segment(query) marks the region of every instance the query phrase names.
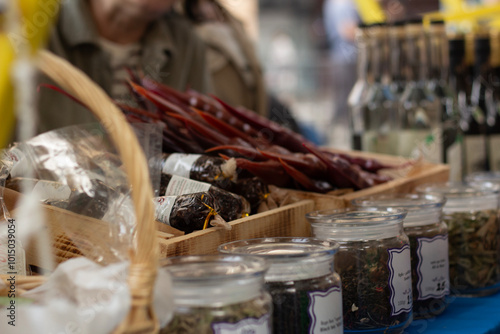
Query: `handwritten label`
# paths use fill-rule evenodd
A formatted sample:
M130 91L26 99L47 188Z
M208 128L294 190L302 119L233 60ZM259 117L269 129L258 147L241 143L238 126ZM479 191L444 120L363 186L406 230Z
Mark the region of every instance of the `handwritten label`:
M191 169L193 165L201 156L197 154L185 154L175 153L170 155L169 155L163 165L162 172L166 174L177 175L185 178L189 178Z
M310 302L308 310L311 319L312 319L308 334L339 334L343 333L342 293L340 287L335 286L326 291L320 291L310 292L309 295Z
M404 312L410 312L413 304L412 295L411 268L410 247L406 245L399 249L389 249L389 258L388 265L390 273L389 281L389 285L391 292L390 302L392 307L391 315L393 316L398 315Z
M245 319L233 324L227 323L218 323L212 324L212 327L214 334L264 334L271 333L271 328L269 320L269 314L258 319L250 318Z
M439 235L432 238L418 238L417 254L418 260L417 270L418 280L417 284L418 296L418 300L423 300L431 298L440 298L449 294L449 274L448 251L448 235Z
M169 183L165 192L164 196L178 196L182 195L208 191L212 184L192 180L182 177L175 175L173 175Z

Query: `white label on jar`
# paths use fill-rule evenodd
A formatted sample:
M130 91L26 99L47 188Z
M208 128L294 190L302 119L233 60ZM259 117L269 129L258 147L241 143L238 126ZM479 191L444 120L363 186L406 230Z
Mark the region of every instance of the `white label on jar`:
M341 295L341 287L333 287L326 291L320 291L310 292L309 295L310 302L308 311L311 319L312 319L308 334L339 334L343 333L342 293Z
M465 155L465 165L466 169L464 173L469 174L473 172L482 171L484 167L486 159L486 140L485 136L479 135L468 135L464 137Z
M46 199L55 200L68 200L71 194L71 189L66 185L57 182L49 181L45 181L41 180L43 181L38 181L33 189L33 193L39 198L43 200L48 200Z
M163 173L168 174L177 175L182 177L189 178L191 169L196 160L202 156L198 154L186 154L174 153L169 156L164 163L162 171Z
M218 323L212 324L212 327L214 334L266 334L271 333L271 327L269 321L269 314L258 319L250 318L245 319L233 324L227 323Z
M155 218L160 222L165 224L170 225L170 221L169 220L172 209L174 204L177 197L175 196L168 196L164 197L159 197L154 199L155 209Z
M491 135L489 138L489 147L490 163L490 167L491 171L500 171L500 135Z
M443 297L449 293L449 275L448 252L448 239L447 235L439 235L432 238L418 238L417 254L418 260L417 272L418 278L417 286L418 294L418 300L423 300L431 298L439 298Z
M173 175L169 183L165 192L164 196L178 196L186 194L190 194L200 192L204 192L208 191L212 184L192 180L182 177L175 175Z
M410 255L410 249L409 245L406 245L399 249L389 249L389 258L388 265L390 273L389 282L389 287L391 291L391 297L390 301L392 308L391 316L399 315L404 312L410 312L412 308L412 291Z

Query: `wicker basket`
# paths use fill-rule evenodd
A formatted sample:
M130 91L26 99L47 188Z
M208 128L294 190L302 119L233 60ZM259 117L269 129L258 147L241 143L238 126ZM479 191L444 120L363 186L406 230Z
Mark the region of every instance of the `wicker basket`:
M40 70L77 98L85 103L100 121L112 139L121 157L132 191L132 197L137 218L136 247L130 251L130 263L128 282L132 298L130 311L126 319L115 329L114 333L155 333L159 331L159 325L153 309L153 288L157 273L158 257L158 243L154 220L154 215L152 198L153 194L149 179L148 169L145 157L133 131L120 110L114 104L104 91L95 84L84 74L66 61L46 51L41 51L39 57L38 66ZM16 276L17 291L22 292L38 286L44 282L45 277L38 277Z

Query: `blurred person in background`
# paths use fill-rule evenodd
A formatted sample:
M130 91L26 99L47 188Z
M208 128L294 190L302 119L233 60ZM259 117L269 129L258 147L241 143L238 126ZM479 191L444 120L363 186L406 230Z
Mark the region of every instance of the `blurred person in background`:
M254 47L253 42L249 37L242 23L216 0L183 0L182 12L192 21L198 34L207 45L207 63L216 95L224 101L234 106L242 106L292 129L299 133L299 128L289 109L266 89L262 66Z
M139 72L173 88L180 90L190 87L202 93L212 93L205 57L205 46L197 36L188 20L172 11L172 7L176 0L68 0L63 2L57 23L49 41L48 50L64 58L84 72L111 97L122 102L132 102L126 82L129 78L127 68ZM57 128L96 121L91 113L60 94L43 88L39 98L39 133ZM41 77L40 83L53 83L49 78Z
M334 106L334 110L332 120L333 126L344 127L348 127L348 119L349 111L347 101L348 96L357 78L356 68L357 58L357 51L355 41L355 31L360 20L354 0L325 0L323 6L323 16L325 28L329 43L329 48L332 70L332 79Z

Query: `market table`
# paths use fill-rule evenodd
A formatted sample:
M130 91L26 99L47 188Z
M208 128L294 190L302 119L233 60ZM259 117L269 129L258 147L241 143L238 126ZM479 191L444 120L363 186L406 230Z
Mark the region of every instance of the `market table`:
M445 334L450 333L458 334L462 333L471 334L489 334L500 333L500 292L494 295L480 298L464 298L450 297L450 304L446 311L437 318L426 320L415 320L404 333L408 334Z

